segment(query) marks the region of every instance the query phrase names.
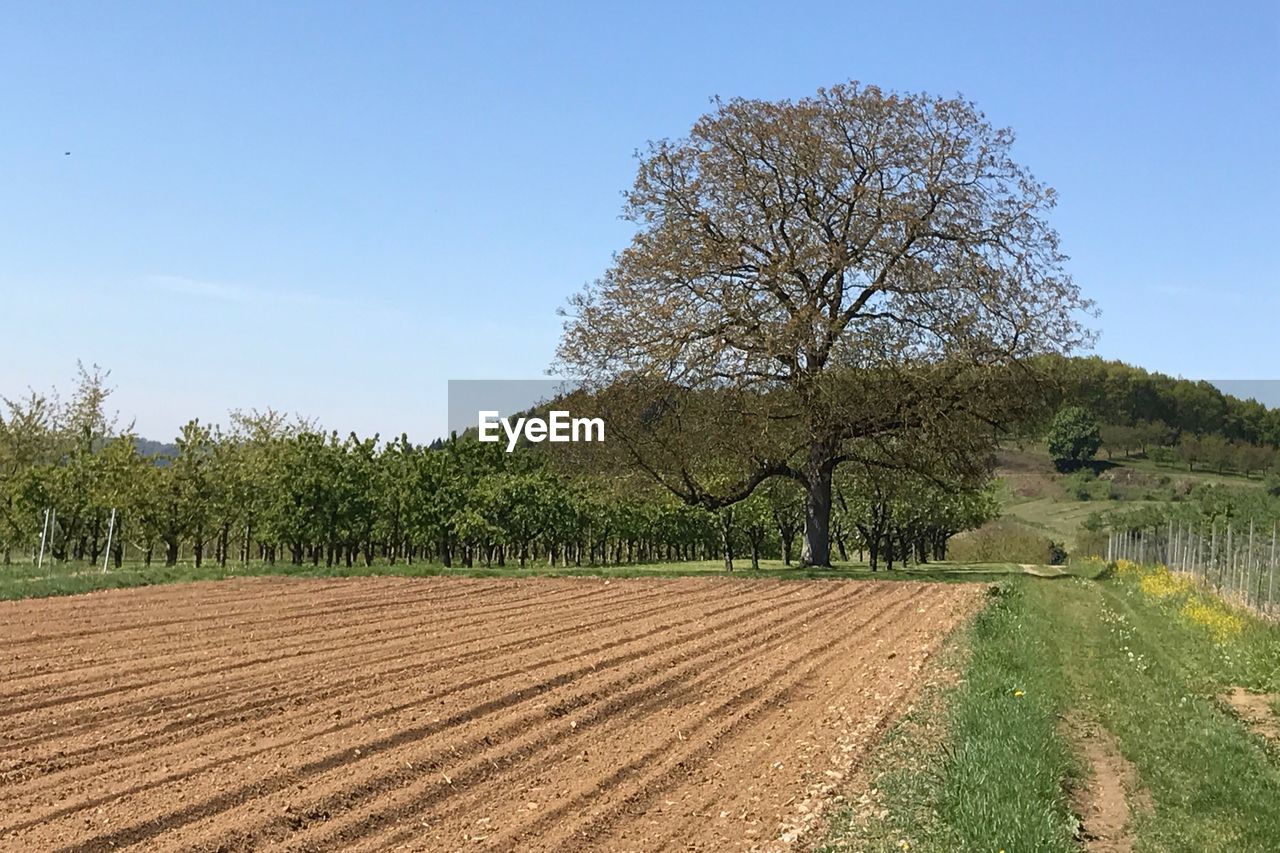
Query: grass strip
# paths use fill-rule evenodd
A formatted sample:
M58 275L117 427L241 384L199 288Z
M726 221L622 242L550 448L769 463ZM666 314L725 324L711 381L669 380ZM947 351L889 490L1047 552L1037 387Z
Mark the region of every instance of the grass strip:
M311 578L354 577L427 577L448 576L487 578L510 577L585 577L620 578L671 577L729 577L747 579L785 579L904 580L946 582L980 582L996 580L1024 571L1019 566L1008 563L968 564L937 563L900 570L871 572L865 567L850 563L831 569L784 567L780 561L762 562L761 569L739 568L729 575L718 560L689 562L587 567L550 567L542 564L521 569L513 565L502 567L447 568L438 563L402 563L326 567L322 565L255 562L248 565L229 564L225 569L208 562L198 569L189 563L170 567L131 564L103 573L97 567L63 565L38 571L28 564L0 568L0 600L76 594L99 590L193 581L221 580L236 577L273 576Z
M1008 851L1074 851L1074 824L1062 783L1074 770L1070 751L1058 732L1058 715L1064 701L1062 674L1046 658L1049 651L1040 628L1028 616L1027 586L1058 587L1064 582L1027 579L998 584L989 605L949 643L943 658L963 667L965 677L953 686L928 688L916 708L893 728L869 764L870 791L836 813L829 838L820 850Z
M1086 774L1064 739L1062 719L1068 712L1107 729L1133 767L1149 809L1135 808L1130 832L1138 850L1183 851L1231 850L1273 853L1280 848L1280 749L1252 731L1217 697L1234 686L1270 693L1280 692L1280 627L1237 611L1224 632L1221 621L1207 620L1189 602L1217 611L1224 606L1195 591L1168 592L1172 585L1123 576L1099 581L1076 578L1053 581L1019 578L1000 583L1003 592L952 643L952 655L967 655L960 683L919 706L891 732L868 766L869 790L837 815L824 850L1029 851L1079 850L1066 792Z

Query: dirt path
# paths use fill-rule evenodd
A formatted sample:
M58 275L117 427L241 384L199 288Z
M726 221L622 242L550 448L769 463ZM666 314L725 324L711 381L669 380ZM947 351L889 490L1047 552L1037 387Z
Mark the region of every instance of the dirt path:
M1280 701L1280 695L1253 692L1240 687L1236 687L1217 697L1256 734L1268 741L1280 745L1280 721L1274 709Z
M1091 853L1127 853L1133 849L1134 841L1131 825L1135 810L1145 812L1152 806L1140 785L1135 768L1123 756L1113 735L1103 727L1073 716L1066 723L1068 734L1089 766L1089 776L1083 786L1072 792L1072 807L1081 820L1081 834L1085 850Z
M784 849L811 830L834 789L898 712L925 662L952 626L980 603L981 587L911 583L682 580L246 579L0 604L0 848L9 849L359 850Z

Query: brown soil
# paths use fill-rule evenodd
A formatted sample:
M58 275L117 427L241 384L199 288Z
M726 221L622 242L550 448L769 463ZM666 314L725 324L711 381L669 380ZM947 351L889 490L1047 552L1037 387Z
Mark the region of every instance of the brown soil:
M1274 709L1280 701L1280 694L1255 693L1236 686L1228 692L1219 696L1219 700L1225 704L1256 734L1271 742L1280 743L1280 721L1277 717Z
M1086 851L1093 853L1125 853L1132 850L1134 841L1131 830L1133 811L1149 812L1151 808L1149 797L1141 787L1134 767L1123 756L1113 735L1104 728L1074 717L1067 721L1067 731L1080 754L1084 755L1089 767L1089 776L1084 785L1073 791L1072 806L1081 821L1080 835Z
M385 579L338 580L244 579L0 604L0 846L5 849L362 850L691 850L783 849L811 831L831 795L898 713L947 631L980 604L982 587L901 582L792 582L711 580Z

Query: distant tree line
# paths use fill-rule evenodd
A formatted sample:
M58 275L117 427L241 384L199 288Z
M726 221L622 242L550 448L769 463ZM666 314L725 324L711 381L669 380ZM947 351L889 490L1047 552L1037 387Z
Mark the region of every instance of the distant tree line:
M1046 433L1051 456L1063 470L1079 466L1101 451L1110 459L1140 455L1166 465L1185 464L1189 470L1214 470L1220 473L1234 472L1250 478L1280 471L1280 409L1271 409L1254 399L1240 400L1207 383L1176 379L1123 364L1094 358L1044 359L1048 373L1059 380L1058 410Z
M1102 430L1102 445L1109 455L1121 454L1129 456L1138 451L1160 464L1173 465L1178 464L1185 465L1189 471L1212 470L1223 474L1232 472L1247 476L1265 476L1271 472L1280 472L1280 449L1266 445L1259 445L1230 440L1214 433L1200 435L1185 433L1175 438L1173 431L1161 424L1143 424L1135 426L1103 425Z
M1271 408L1254 399L1241 399L1225 393L1209 382L1178 379L1119 362L1092 357L1045 360L1055 362L1053 371L1061 381L1066 402L1086 408L1110 429L1104 436L1104 445L1123 451L1176 445L1183 436L1217 437L1236 444L1280 448L1280 408Z

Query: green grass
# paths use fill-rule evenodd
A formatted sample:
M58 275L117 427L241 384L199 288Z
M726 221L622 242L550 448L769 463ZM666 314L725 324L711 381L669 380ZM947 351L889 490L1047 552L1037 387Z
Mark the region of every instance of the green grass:
M839 812L824 850L905 850L952 851L1069 851L1074 849L1072 820L1062 782L1072 771L1072 758L1056 727L1057 713L1065 703L1064 686L1057 672L1043 664L1050 651L1042 630L1029 622L1028 587L1062 588L1063 584L1028 580L1000 584L999 593L959 637L949 656L967 659L964 681L942 701L925 701L922 714L943 717L938 723L908 718L887 737L888 753L873 758L873 786L885 811L867 821L858 819L857 806ZM932 725L936 737L916 737Z
M855 806L839 814L826 850L891 850L905 841L916 851L987 850L1071 850L1073 822L1065 792L1082 773L1064 744L1060 719L1070 711L1110 730L1155 808L1149 815L1139 811L1133 825L1137 850L1201 851L1206 850L1275 851L1280 834L1280 754L1241 723L1214 698L1232 684L1265 691L1280 691L1280 628L1250 618L1242 634L1222 642L1179 615L1177 602L1164 603L1143 594L1132 579L1093 581L1075 578L1048 584L1021 577L1001 585L1007 588L955 641L951 655L967 655L963 682L932 707L933 724L910 719L892 733L870 765L881 814L868 817ZM919 736L931 726L935 737Z
M1261 486L1261 479L1204 470L1188 471L1185 465L1173 466L1159 465L1148 459L1117 456L1109 460L1103 455L1097 460L1113 464L1112 475L1123 479L1123 469L1131 469L1153 480L1145 485L1118 486L1123 495L1120 499L1104 497L1110 485L1102 479L1094 482L1095 491L1102 493L1091 500L1078 500L1064 485L1070 482L1054 470L1048 454L1043 448L1008 448L1001 450L1001 477L1000 501L1004 517L1041 532L1062 543L1070 550L1074 549L1081 522L1094 513L1167 505L1172 501L1174 484L1178 482L1223 484L1237 486ZM1169 483L1162 485L1155 481L1166 477ZM1143 492L1160 500L1144 499Z
M1092 513L1105 513L1109 511L1135 509L1140 507L1165 504L1158 501L1136 501L1102 500L1081 501L1040 497L1004 506L1004 517L1012 519L1049 535L1056 540L1064 543L1069 550L1073 548L1082 522Z
M1139 822L1137 839L1151 850L1275 850L1280 834L1280 766L1265 744L1216 702L1215 695L1233 685L1269 691L1280 690L1280 629L1250 618L1243 634L1222 644L1179 616L1174 606L1161 604L1142 594L1134 582L1121 580L1100 584L1062 585L1070 594L1058 598L1034 588L1029 596L1040 618L1054 620L1058 628L1050 638L1076 703L1115 734L1124 754L1134 764L1155 805L1155 814Z
M129 563L104 573L96 566L64 564L39 570L25 562L0 568L0 600L86 593L97 590L145 586L177 582L210 581L252 576L317 577L393 576L398 577L458 576L463 577L604 577L611 578L727 576L720 561L695 561L691 562L582 567L549 567L541 563L520 569L513 564L504 567L446 568L438 563L390 564L378 562L371 566L320 566L257 562L244 566L229 563L225 570L210 562L198 569L186 562L170 567ZM840 563L831 569L805 569L783 566L781 561L762 561L760 570L751 570L749 561L737 561L732 578L884 580L907 580L953 582L988 582L1023 572L1020 566L1009 563L960 564L943 562L873 573L865 564Z
M1233 472L1220 473L1215 470L1199 467L1194 471L1190 471L1185 464L1159 464L1150 459L1118 456L1108 461L1103 453L1100 459L1125 467L1135 469L1151 475L1163 475L1171 478L1191 481L1236 486L1261 486L1265 480L1256 474L1248 477L1242 474Z

